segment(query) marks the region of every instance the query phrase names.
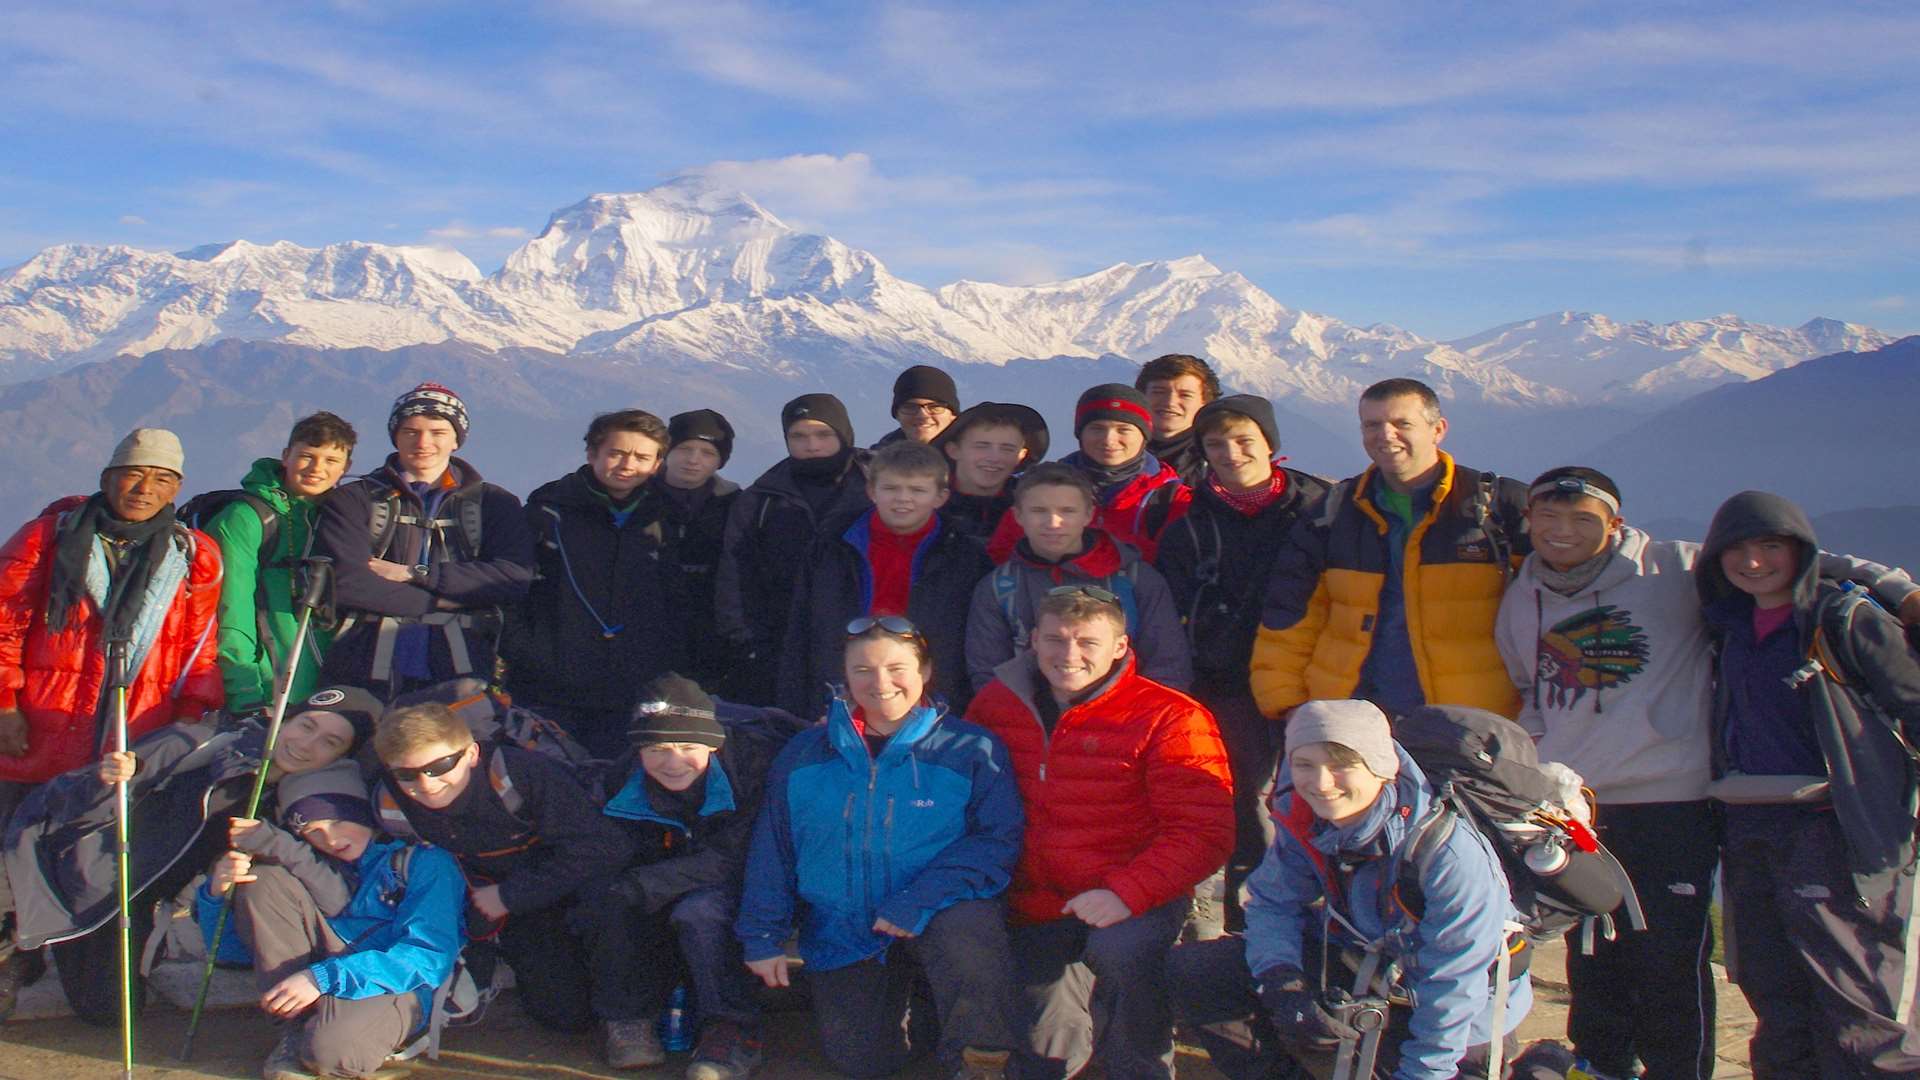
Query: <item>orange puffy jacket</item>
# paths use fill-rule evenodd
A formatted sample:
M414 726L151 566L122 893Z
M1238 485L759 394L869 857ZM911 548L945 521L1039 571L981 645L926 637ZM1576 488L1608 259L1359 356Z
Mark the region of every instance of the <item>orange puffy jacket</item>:
M0 781L38 783L97 759L99 747L95 716L107 675L100 612L90 599L83 599L60 632L50 631L45 621L57 529L64 517L84 499L60 500L22 528L0 550L0 710L20 710L29 722L28 751L23 757L0 756ZM220 592L221 566L218 545L205 535L181 526L176 534L190 544L191 566L128 693L129 742L178 719L196 717L225 703L214 629Z
M1231 782L1224 748L1212 715L1195 700L1136 674L1131 653L1090 699L1064 709L1049 738L1031 702L1040 678L1028 653L999 665L993 681L974 698L965 718L990 730L1008 745L1027 818L1022 851L1011 890L1011 909L1016 920L1031 923L1058 920L1068 899L1095 887L1111 890L1137 915L1183 896L1222 865L1233 848L1235 827Z

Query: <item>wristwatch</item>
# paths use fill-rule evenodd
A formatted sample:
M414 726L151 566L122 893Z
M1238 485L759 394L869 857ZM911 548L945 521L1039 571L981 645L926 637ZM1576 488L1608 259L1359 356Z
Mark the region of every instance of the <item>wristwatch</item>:
M430 566L426 564L414 564L409 571L412 581L417 584L426 585L431 572Z

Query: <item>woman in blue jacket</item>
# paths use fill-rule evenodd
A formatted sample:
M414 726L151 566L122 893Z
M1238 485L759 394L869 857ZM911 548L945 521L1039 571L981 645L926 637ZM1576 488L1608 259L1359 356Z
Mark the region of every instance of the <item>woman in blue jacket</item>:
M925 986L930 985L941 1063L957 1075L999 1077L1018 1038L1011 1009L1016 996L1002 900L1019 850L1024 819L1005 747L985 730L952 716L925 695L933 675L928 642L905 618L858 618L848 625L844 656L846 688L830 705L826 722L796 735L773 763L747 861L748 871L736 926L748 967L769 986L789 985L790 963L783 946L798 924L800 957L810 983L823 1051L834 1068L853 1077L877 1077L895 1072L928 1041L903 1029L910 997L921 997L914 1019L925 1018Z
M1328 1002L1353 986L1355 971L1344 962L1375 942L1401 968L1396 989L1409 993L1388 1012L1374 1075L1406 1080L1486 1077L1493 1038L1510 1036L1532 1005L1530 982L1524 973L1510 979L1497 1010L1492 975L1506 939L1506 923L1516 915L1501 865L1477 827L1455 826L1419 873L1418 917L1396 887L1400 853L1429 813L1434 793L1418 766L1392 739L1385 714L1366 701L1313 701L1299 706L1288 720L1284 759L1273 800L1277 839L1249 879L1244 941L1232 937L1176 948L1168 966L1172 992L1220 1069L1234 1080L1263 1078L1284 1053L1324 1068L1342 1038L1355 1043L1357 1032Z
M262 993L261 1008L279 1019L293 1021L262 1069L268 1080L313 1076L371 1076L395 1053L432 1034L436 992L449 981L464 942L465 881L454 857L442 849L384 838L375 832L373 810L358 765L341 762L284 780L280 787L284 831L261 822L236 819L236 848L218 861L199 897L203 915L235 886L235 924L251 952Z

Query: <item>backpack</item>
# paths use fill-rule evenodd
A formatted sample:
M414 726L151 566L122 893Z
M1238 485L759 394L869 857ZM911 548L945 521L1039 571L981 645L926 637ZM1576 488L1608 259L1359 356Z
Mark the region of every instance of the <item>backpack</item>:
M1628 875L1587 826L1561 803L1559 784L1541 769L1532 737L1517 723L1490 711L1460 707L1421 706L1395 719L1394 737L1426 774L1436 793L1432 808L1395 855L1394 890L1403 908L1417 920L1425 908L1418 888L1450 833L1464 821L1481 832L1501 862L1525 938L1534 942L1607 920L1609 933L1613 913L1624 907L1634 929L1644 929L1645 921Z
M1503 584L1511 580L1515 571L1512 559L1513 545L1498 511L1498 475L1490 471L1462 470L1473 472L1477 477L1475 490L1463 507L1463 515L1486 534L1493 559L1502 575ZM1315 526L1322 531L1329 529L1352 495L1356 480L1350 478L1341 481L1329 490Z
M369 518L370 549L374 558L386 558L398 524L409 524L441 537L444 545L450 527L458 527L454 533L463 543L462 552L468 560L477 560L482 553L483 525L483 507L477 491L473 497L460 497L457 492L443 499L438 508L440 516L422 518L410 510L403 512L398 489L382 480L367 476L366 481L372 496ZM451 510L453 517L445 516Z
M480 963L473 963L464 947L456 956L454 966L447 979L434 991L430 1016L426 1030L394 1055L398 1060L409 1060L423 1053L437 1061L441 1032L444 1028L472 1026L480 1022L488 1006L505 987L501 972L492 953L474 957ZM393 899L395 906L405 897L411 860L417 848L411 840L392 853L390 864L400 890ZM476 976L475 967L481 968L481 976Z
M268 554L276 550L282 516L272 505L257 495L242 489L219 489L201 493L191 498L176 511L176 518L193 529L205 531L216 515L234 502L242 502L250 506L259 518L261 529L259 549L262 565L269 565Z
M1856 582L1848 580L1836 583L1840 592L1819 605L1806 665L1789 677L1789 686L1797 687L1823 674L1852 695L1886 727L1916 767L1920 767L1920 748L1916 748L1902 730L1899 719L1874 698L1853 648L1853 620L1864 605L1886 611L1867 589Z
M994 597L1013 635L1015 651L1028 647L1031 630L1018 615L1016 602L1019 594L1019 573L1014 560L1010 559L995 568L991 578ZM1137 571L1143 560L1137 560L1124 564L1120 572L1086 582L1112 591L1119 600L1125 617L1127 634L1137 641L1140 628L1136 589Z

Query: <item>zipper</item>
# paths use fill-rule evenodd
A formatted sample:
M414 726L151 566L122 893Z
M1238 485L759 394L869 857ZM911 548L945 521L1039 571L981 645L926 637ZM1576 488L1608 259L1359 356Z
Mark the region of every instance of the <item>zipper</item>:
M860 848L865 856L862 860L862 896L867 906L872 907L875 903L873 894L872 869L873 803L877 785L878 764L877 759L871 759L869 779L864 816L863 842Z
M882 849L883 871L883 887L890 895L894 887L892 873L892 842L894 815L894 797L890 795L887 801L883 821L883 845Z
M852 895L854 890L856 874L854 862L855 858L852 817L857 792L849 792L843 812L843 829L844 837L843 846L845 853L843 860L843 869L845 877L845 889L848 896Z

